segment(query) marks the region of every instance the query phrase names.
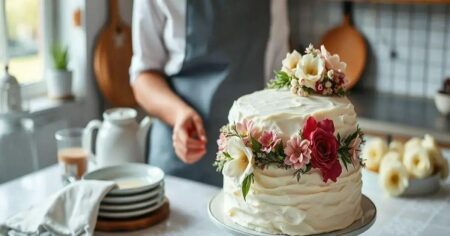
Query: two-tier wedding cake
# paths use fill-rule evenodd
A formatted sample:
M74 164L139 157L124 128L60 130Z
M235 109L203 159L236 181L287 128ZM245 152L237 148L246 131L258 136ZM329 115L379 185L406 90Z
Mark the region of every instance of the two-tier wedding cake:
M361 201L361 169L362 163L359 153L363 135L357 125L354 107L345 96L345 74L346 64L340 61L339 55L332 55L322 46L320 50L309 46L303 55L295 51L289 53L282 63L282 69L276 73L276 78L269 83L269 89L258 91L240 98L233 104L229 114L229 124L222 128L218 142L219 148L215 165L224 175L224 208L226 216L233 222L245 227L262 232L295 235L314 234L333 231L347 227L362 216Z

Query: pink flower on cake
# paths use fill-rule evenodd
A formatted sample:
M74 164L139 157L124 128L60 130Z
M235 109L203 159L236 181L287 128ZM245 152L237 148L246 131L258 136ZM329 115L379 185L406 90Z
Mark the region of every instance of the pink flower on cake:
M261 150L266 153L270 153L271 151L275 150L276 146L281 142L281 140L276 134L274 131L263 131L260 138L259 139L260 144L261 142L262 148Z
M315 87L317 93L322 94L324 90L324 87L321 81L317 81Z
M322 56L325 60L325 67L330 70L333 70L339 72L345 73L346 67L347 66L345 62L340 61L340 58L338 54L331 55L329 51L328 52L324 45L321 45L321 54Z
M241 122L237 122L236 125L236 129L239 135L243 137L247 136L251 136L255 138L257 138L259 135L259 130L255 127L254 126L254 122L250 120L245 119Z
M284 163L289 166L291 166L295 169L297 170L299 169L303 169L306 165L310 163L311 157L311 152L312 152L309 147L310 145L310 141L305 139L303 141L300 137L296 136L298 137L294 137L287 141L286 148L285 146L284 152L286 156Z
M332 120L327 119L317 122L313 117L309 117L305 123L303 130L302 137L310 141L311 145L310 147L312 152L311 159L312 167L319 169L322 175L324 183L330 179L336 183L337 177L341 175L342 169L338 157L338 153L337 153L339 146L337 139L334 135L334 124Z
M222 133L221 132L218 141L217 139L218 148L219 152L221 152L225 150L226 148L226 136Z

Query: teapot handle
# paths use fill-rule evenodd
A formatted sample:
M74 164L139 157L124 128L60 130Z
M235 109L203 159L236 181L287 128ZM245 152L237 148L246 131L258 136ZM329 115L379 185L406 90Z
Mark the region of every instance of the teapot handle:
M101 127L102 123L101 121L97 120L91 120L86 127L83 132L82 142L82 146L85 151L86 151L93 162L93 163L97 164L97 159L96 161L95 155L93 151L93 138L93 132L94 130L98 130Z

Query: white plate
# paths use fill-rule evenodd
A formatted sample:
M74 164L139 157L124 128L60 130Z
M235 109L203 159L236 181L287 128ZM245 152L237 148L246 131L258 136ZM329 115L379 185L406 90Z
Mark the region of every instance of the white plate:
M223 209L224 195L223 190L211 199L208 205L208 213L210 218L216 226L234 235L243 236L268 236L281 235L279 234L273 234L258 232L248 228L239 225L235 223L228 219ZM361 204L363 212L363 216L345 229L335 231L316 235L344 235L349 236L358 235L362 233L371 227L375 221L376 217L376 208L372 201L364 195L362 197Z
M158 202L146 208L133 211L125 212L113 212L99 211L99 216L101 217L118 219L122 219L127 218L136 217L147 214L158 209L163 205L166 200L165 197Z
M164 173L159 167L150 166L146 164L134 163L129 163L127 164L119 165L102 168L96 170L86 174L82 179L91 180L105 180L114 181L117 183L118 187L109 193L116 194L130 194L142 192L156 187L159 183L163 181L164 177Z
M102 202L100 205L100 210L113 211L131 211L142 208L148 207L158 202L163 198L164 198L164 194L162 193L156 197L144 200L141 202L129 204L110 204Z
M161 187L159 187L155 189L147 192L139 193L141 194L131 195L115 196L107 195L101 202L101 204L113 203L114 204L131 204L145 200L153 197L158 196L161 194L164 194L164 189Z

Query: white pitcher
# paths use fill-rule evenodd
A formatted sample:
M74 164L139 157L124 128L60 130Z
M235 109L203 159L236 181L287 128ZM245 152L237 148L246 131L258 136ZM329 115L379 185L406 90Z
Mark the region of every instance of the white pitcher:
M88 153L98 167L108 166L132 162L144 162L145 158L146 140L147 134L151 124L151 121L149 117L145 117L139 125L136 121L137 111L131 108L115 108L104 111L103 115L104 121L94 120L90 121L84 131L83 136L83 147ZM98 129L95 145L95 156L92 149L93 131Z

